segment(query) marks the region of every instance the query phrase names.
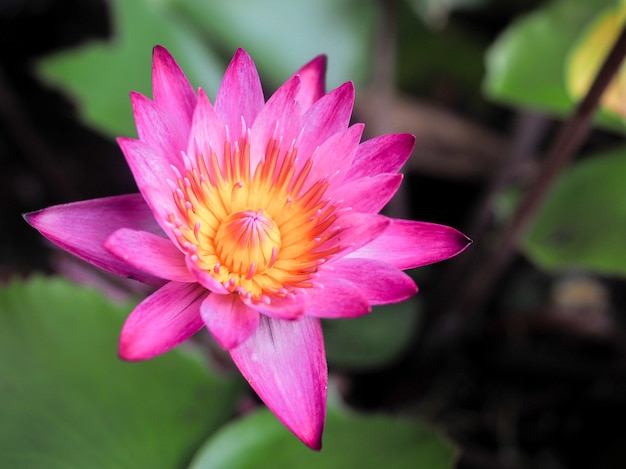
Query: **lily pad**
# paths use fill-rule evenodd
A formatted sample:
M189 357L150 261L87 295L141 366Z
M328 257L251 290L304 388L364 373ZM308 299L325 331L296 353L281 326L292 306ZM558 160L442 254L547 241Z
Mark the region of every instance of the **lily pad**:
M0 467L26 469L85 468L145 469L185 467L201 442L232 416L241 385L239 381L219 378L198 355L179 348L151 361L132 363L122 361L117 356L117 342L120 328L132 305L112 304L98 292L79 287L61 279L36 278L28 282L16 281L0 289Z
M537 215L522 243L523 251L537 264L547 269L582 268L610 275L626 275L626 185L623 178L626 173L626 148L623 147L600 155L589 157L575 165L560 178Z
M420 421L404 419L378 414L372 415L358 414L338 409L336 405L330 405L328 411L324 439L324 446L321 452L314 452L306 447L282 426L270 412L265 409L251 413L227 426L211 438L193 460L190 469L256 469L260 467L311 469L357 468L361 469L400 468L412 467L434 469L452 468L455 460L455 450L447 440Z

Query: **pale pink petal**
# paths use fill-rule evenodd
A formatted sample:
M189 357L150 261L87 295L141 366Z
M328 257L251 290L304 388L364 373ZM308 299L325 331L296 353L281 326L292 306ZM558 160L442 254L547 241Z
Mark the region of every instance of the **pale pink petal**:
M182 171L182 167L181 151L186 150L188 139L189 121L183 127L174 121L174 117L168 114L158 105L141 94L133 92L131 98L139 140L156 149L160 150L157 154L159 159L165 160L161 164L173 165Z
M325 179L329 181L329 191L340 185L346 175L359 144L364 127L364 124L355 124L346 130L335 134L326 140L314 153L312 157L312 166L309 174L307 178L307 183L303 186L302 193L306 192L314 183L321 179Z
M193 88L184 73L173 58L165 48L157 45L153 49L152 80L152 84L154 101L168 113L173 117L173 122L180 126L179 130L186 135L189 131L192 117L197 98Z
M181 282L196 282L195 277L188 269L185 260L184 255L168 238L143 231L121 228L107 238L104 245L109 252L140 270L160 278Z
M390 219L391 223L382 234L371 242L361 247L347 256L351 258L365 258L376 259L388 262L403 270L418 267L447 259L456 255L463 251L471 242L467 237L455 229L447 226L431 223L397 219Z
M235 294L219 295L221 294L211 294L201 304L200 311L203 321L220 346L227 350L234 348L250 337L259 325L259 313L242 303L239 299L239 295Z
M268 142L273 138L282 140L286 148L297 138L301 128L300 121L300 105L295 99L300 86L300 80L298 76L294 76L277 90L270 98L267 103L259 113L250 131L251 145L251 159L250 166L253 170L265 153Z
M371 310L370 304L359 287L349 281L344 279L330 271L320 271L318 276L315 281L315 287L307 290L307 306L305 314L307 316L323 318L351 318L361 316L370 312Z
M319 319L306 317L293 321L278 320L262 316L260 323L253 335L238 347L230 350L231 356L244 377L278 419L309 447L318 451L321 447L321 438L325 417L328 374L327 370L321 325Z
M241 300L249 307L256 310L265 315L278 319L292 320L300 317L304 314L306 305L306 297L299 291L295 291L291 295L284 297L275 296L261 300L254 301L242 295Z
M359 146L350 169L346 178L346 182L361 178L367 176L373 176L382 173L395 173L399 171L410 155L415 145L415 137L410 134L391 134L377 137L366 141Z
M417 293L417 287L412 279L400 269L381 260L344 258L337 261L328 266L334 275L344 279L356 285L370 304L375 305L394 303L402 301Z
M327 64L327 57L324 55L319 55L299 69L295 74L300 76L302 86L296 99L301 103L303 112L307 110L311 105L325 94L325 76Z
M380 215L349 212L338 217L332 229L336 230L337 234L325 242L321 243L317 251L321 252L331 249L339 248L341 256L345 255L374 240L384 232L390 222L389 218Z
M249 55L242 49L238 49L230 63L226 71L215 100L215 109L220 118L229 128L231 139L238 139L242 132L241 122L242 116L248 128L252 125L265 102L261 83L255 66Z
M143 360L152 358L168 351L193 335L204 326L200 313L200 305L208 293L205 289L197 284L170 282L155 292L139 304L132 312L125 322L121 333L119 345L119 356L126 360Z
M339 200L343 201L342 205L346 207L350 207L356 212L377 213L386 205L396 192L401 184L402 178L401 174L396 173L394 174L380 174L373 177L365 177L352 181L347 184L343 184L331 193L331 197L335 200Z
M350 123L351 114L354 101L354 85L350 82L348 82L325 95L313 104L302 116L302 126L304 130L299 146L299 155L304 159L312 155L316 148L329 138L336 133L345 131Z
M163 284L163 280L133 266L113 255L103 247L107 237L120 228L125 227L157 233L161 232L150 209L140 194L127 195L95 199L54 206L24 215L26 221L52 242L70 253L98 267L115 275L133 278L142 282L157 285Z
M179 213L173 198L173 190L167 185L167 180L174 181L177 176L162 154L162 150L150 146L141 141L128 138L118 138L118 143L127 161L138 187L148 204L152 209L158 223L171 239L176 239L172 234L172 227L166 223L169 215Z
M202 154L208 162L211 152L215 153L222 169L223 169L223 161L225 137L226 136L224 124L220 119L205 93L201 88L198 94L198 102L194 111L191 132L192 138L189 139L189 145L187 149L187 153L192 159ZM212 168L208 164L207 168Z

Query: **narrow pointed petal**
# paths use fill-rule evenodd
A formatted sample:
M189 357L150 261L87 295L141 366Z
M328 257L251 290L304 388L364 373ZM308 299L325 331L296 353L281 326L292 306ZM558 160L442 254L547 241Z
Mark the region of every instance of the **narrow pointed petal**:
M307 110L311 105L322 97L325 93L325 77L327 65L327 57L324 55L319 55L299 69L295 75L299 75L302 83L302 86L296 99L301 103L303 112Z
M367 176L373 176L382 173L395 173L399 171L409 157L415 145L415 137L410 134L391 134L374 138L366 141L360 145L347 176L346 181L352 181Z
M354 213L350 212L339 217L336 221L335 228L338 228L338 234L319 246L321 251L338 247L342 254L345 255L371 242L381 235L387 228L390 222L390 218L375 214Z
M343 200L343 205L352 208L355 212L374 213L380 212L398 190L403 178L402 174L380 174L373 177L363 177L350 182L350 184L344 184L331 193L334 200Z
M361 247L347 256L351 258L366 258L383 260L392 264L402 270L418 267L445 260L458 254L471 244L471 240L461 233L453 228L437 224L397 219L390 219L391 223L382 234L371 242Z
M140 270L160 278L181 282L193 282L197 281L187 267L183 253L167 238L147 232L123 228L116 231L106 239L104 246L111 253Z
M121 333L119 345L119 356L126 360L143 360L152 358L168 351L192 336L204 326L200 313L200 306L207 294L206 290L197 284L170 282L158 290L139 304L132 312L125 322Z
M95 199L54 206L24 215L27 222L53 243L76 256L106 271L118 276L131 278L154 285L163 285L163 280L133 266L113 255L103 247L108 236L120 228L125 227L157 233L161 232L150 209L140 194L118 196Z
M230 351L231 357L247 381L278 419L309 447L316 450L321 449L321 437L325 418L328 375L321 326L319 319L306 317L293 321L276 320L262 316L259 326L249 339Z
M173 117L173 121L181 126L180 132L188 133L190 126L194 108L197 99L193 88L184 73L173 58L166 49L160 46L155 46L153 50L152 83L154 101L168 113Z
M192 158L202 154L207 160L213 151L216 155L218 160L223 169L223 162L225 135L225 129L224 124L220 119L206 94L201 88L198 95L198 102L193 115L191 130L192 137L188 143L187 154Z
M405 300L417 293L417 287L411 277L396 267L382 260L346 258L332 263L329 267L335 276L345 279L358 287L363 295L371 305L377 305L395 303Z
M226 71L215 100L215 109L221 119L229 128L231 138L235 139L239 137L242 131L241 124L242 116L249 127L265 104L261 83L255 66L249 55L242 49L238 49L230 63Z
M204 323L221 347L227 350L234 348L249 338L259 325L259 313L242 303L239 299L239 295L233 294L219 295L221 294L211 294L201 303L200 312Z
M181 152L187 148L188 134L190 123L189 121L182 125L174 120L174 117L168 114L158 105L141 94L133 92L131 98L139 140L145 143L150 147L161 150L157 153L167 166L173 165L180 170L182 169L182 161L180 157Z
M307 290L307 304L306 315L314 317L338 319L339 318L353 318L369 313L371 310L370 304L359 287L352 283L329 271L320 271L314 288Z
M336 133L345 131L349 125L354 99L354 87L351 82L347 82L324 96L314 103L302 116L302 124L304 131L299 147L299 154L306 157L312 154L316 148L331 136Z

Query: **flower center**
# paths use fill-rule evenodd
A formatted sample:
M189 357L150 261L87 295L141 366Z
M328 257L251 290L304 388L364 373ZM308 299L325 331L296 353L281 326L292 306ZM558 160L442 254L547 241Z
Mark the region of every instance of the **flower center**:
M270 218L263 215L262 208L255 211L248 210L233 213L227 216L221 223L215 235L215 249L218 258L222 261L222 265L232 272L252 278L256 272L261 273L272 267L276 260L281 244L281 235L276 223Z
M249 135L245 134L233 143L225 141L223 158L219 158L213 150L210 155L197 154L192 157L184 155L185 173L176 172L176 181L169 181L178 212L170 214L168 219L179 244L196 267L209 274L230 291L239 293L255 301L270 301L273 296L287 297L295 289L312 287L319 266L340 250L338 241L342 228L334 226L337 219L336 208L325 194L328 184L326 179L312 181L309 177L313 163L310 158L299 164L294 141L289 147L281 147L282 139L270 138L261 160L251 169Z

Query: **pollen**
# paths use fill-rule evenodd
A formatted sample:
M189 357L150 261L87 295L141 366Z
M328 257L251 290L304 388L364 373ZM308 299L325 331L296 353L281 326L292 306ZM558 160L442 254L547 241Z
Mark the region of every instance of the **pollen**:
M183 174L174 167L175 181L169 181L178 212L170 214L169 220L180 247L197 267L212 276L228 290L245 296L253 301L269 301L276 296L285 297L297 289L311 287L319 267L339 250L335 241L342 229L335 226L337 210L326 193L329 184L326 179L310 180L312 162L310 158L299 162L296 141L284 146L281 138L271 138L266 146L263 156L255 167L251 169L249 132L244 132L236 142L225 141L222 156L211 150L209 154L183 155L185 170Z

